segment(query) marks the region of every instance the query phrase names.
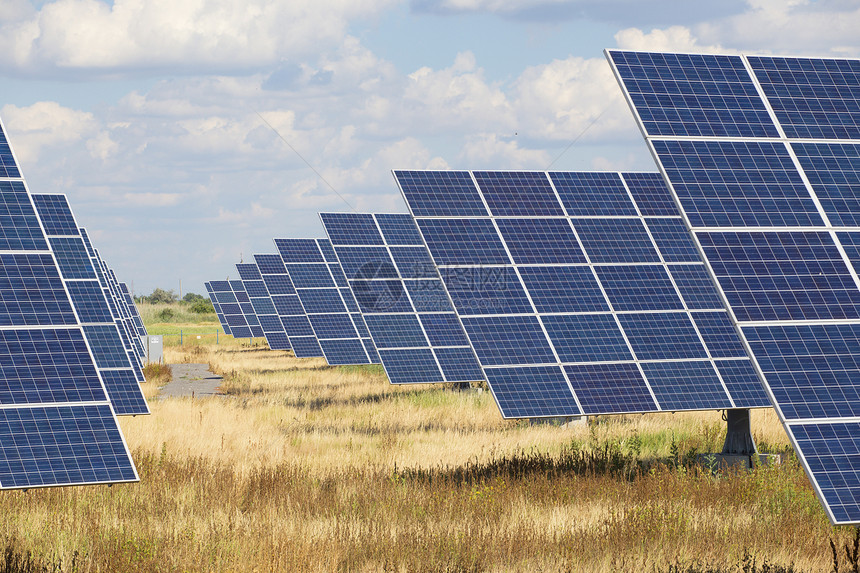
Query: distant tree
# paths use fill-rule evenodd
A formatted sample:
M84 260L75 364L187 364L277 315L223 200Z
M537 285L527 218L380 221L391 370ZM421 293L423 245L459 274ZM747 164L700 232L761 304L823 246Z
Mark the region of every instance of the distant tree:
M196 293L189 292L184 295L182 301L193 305L198 302L204 301L208 302L208 298Z
M146 298L148 302L153 304L166 303L171 303L176 302L178 297L173 290L166 290L159 288L155 288L153 292L149 295Z

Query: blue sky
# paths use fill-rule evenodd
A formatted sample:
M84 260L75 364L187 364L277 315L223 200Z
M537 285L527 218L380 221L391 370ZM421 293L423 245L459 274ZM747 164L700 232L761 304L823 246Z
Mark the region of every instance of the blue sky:
M68 194L76 216L119 277L144 295L156 287L203 292L203 281L236 276L234 263L255 253L274 253L273 237L323 237L318 211L406 211L389 171L393 169L484 169L651 170L655 168L602 54L605 47L860 57L860 2L844 0L762 0L706 2L683 0L223 0L0 0L0 114L32 192Z

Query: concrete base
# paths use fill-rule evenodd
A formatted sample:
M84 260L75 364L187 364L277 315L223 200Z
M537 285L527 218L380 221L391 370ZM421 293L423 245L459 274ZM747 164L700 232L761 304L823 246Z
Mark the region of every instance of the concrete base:
M696 459L700 465L711 468L714 471L725 471L726 469L735 468L751 469L755 458L758 458L757 463L764 466L771 465L778 465L782 463L782 454L755 454L755 456L749 456L729 454L699 454Z

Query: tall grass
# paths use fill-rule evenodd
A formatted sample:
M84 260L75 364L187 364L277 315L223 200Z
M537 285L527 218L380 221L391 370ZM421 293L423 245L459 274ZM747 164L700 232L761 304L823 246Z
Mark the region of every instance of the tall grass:
M167 362L204 362L224 377L221 398L149 400L153 415L120 420L142 479L139 484L3 492L0 496L0 539L12 540L15 556L31 552L33 563L83 571L622 571L683 572L762 571L765 559L771 571L832 571L831 538L838 549L852 544L853 530L830 526L801 468L790 454L782 465L716 474L685 462L689 453L720 450L723 424L716 412L606 417L567 427L502 420L489 393L452 392L440 386L390 386L378 367L329 368L322 359L295 359L291 353L232 343L165 348ZM788 442L773 411L754 411L753 424L756 441L787 451Z

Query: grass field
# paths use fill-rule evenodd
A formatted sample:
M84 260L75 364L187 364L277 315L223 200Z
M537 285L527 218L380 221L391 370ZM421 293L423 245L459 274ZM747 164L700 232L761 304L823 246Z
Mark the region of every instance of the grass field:
M502 420L489 393L457 393L441 386L393 387L379 367L327 367L322 359L302 359L222 337L219 344L197 343L165 348L167 362L204 362L224 376L223 398L157 400L159 374L154 368L145 389L153 415L120 420L141 477L139 484L3 492L0 496L0 529L8 547L0 571L580 571L834 571L830 540L839 548L840 570L851 571L842 547L853 544L854 529L830 526L803 472L790 454L781 466L717 474L687 463L698 452L720 451L724 425L718 412L607 417L568 427ZM772 411L753 412L754 435L761 448L788 453L788 440Z

